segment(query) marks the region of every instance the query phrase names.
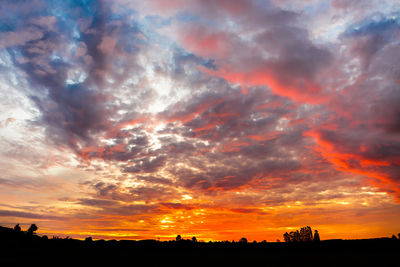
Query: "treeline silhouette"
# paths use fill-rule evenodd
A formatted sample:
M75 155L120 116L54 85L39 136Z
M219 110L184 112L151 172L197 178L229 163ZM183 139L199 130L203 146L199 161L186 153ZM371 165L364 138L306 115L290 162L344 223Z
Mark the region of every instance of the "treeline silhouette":
M314 237L312 231L311 226L301 227L300 231L298 230L283 234L284 240L286 242L312 242L310 241L318 242L320 241L320 237L318 231L319 230L315 230Z
M400 240L394 235L390 238L382 238L358 240L319 240L319 235L313 234L309 226L287 233L282 234L286 242L269 242L265 240L261 242L250 242L244 237L237 241L226 241L200 242L195 236L187 239L178 234L174 240L165 241L149 240L93 240L91 236L83 240L74 239L69 237L63 238L55 236L51 237L37 235L38 228L34 223L24 232L18 224L13 228L0 227L0 266L17 266L37 263L43 266L57 266L102 265L109 264L113 266L117 263L122 264L137 265L141 262L151 266L158 264L171 264L180 266L227 265L241 265L288 266L307 264L309 266L371 266L386 266L398 262L398 253L400 249Z

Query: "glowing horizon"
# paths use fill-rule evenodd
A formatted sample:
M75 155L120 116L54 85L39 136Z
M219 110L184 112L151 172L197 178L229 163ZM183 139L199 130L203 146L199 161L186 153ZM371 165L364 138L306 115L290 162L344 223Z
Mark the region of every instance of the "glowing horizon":
M282 239L282 234L307 225L319 230L321 239L381 237L399 233L400 211L400 71L398 65L400 53L400 4L393 0L352 2L339 0L291 1L236 0L204 1L199 0L149 1L124 0L82 1L35 1L3 1L0 5L0 143L0 225L11 227L19 222L24 229L34 222L39 228L39 234L116 239L173 239L179 234L185 239L194 236L199 240L238 240L242 237L256 241Z

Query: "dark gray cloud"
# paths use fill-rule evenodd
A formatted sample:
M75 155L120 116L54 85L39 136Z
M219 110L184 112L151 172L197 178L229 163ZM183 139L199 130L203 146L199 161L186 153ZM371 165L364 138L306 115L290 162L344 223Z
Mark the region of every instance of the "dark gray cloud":
M126 172L135 173L145 172L143 173L152 173L157 171L164 166L167 160L167 156L163 155L161 155L153 159L145 158L136 160L136 161L133 166L128 167L124 168L125 173Z
M145 185L129 186L124 185L120 182L116 183L109 183L93 181L88 181L84 183L86 186L95 191L95 195L99 201L105 200L105 203L94 203L97 204L101 204L105 206L107 203L111 205L120 202L125 203L129 203L133 201L143 201L148 202L161 201L173 198L178 195L173 183L170 180L149 176L150 177L138 176L138 178L132 178L127 181L147 183Z

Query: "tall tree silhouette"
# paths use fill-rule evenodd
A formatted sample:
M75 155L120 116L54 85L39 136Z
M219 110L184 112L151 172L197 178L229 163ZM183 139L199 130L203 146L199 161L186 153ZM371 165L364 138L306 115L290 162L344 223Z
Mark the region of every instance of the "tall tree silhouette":
M314 235L314 240L315 242L319 242L320 241L320 237L318 232L316 229Z

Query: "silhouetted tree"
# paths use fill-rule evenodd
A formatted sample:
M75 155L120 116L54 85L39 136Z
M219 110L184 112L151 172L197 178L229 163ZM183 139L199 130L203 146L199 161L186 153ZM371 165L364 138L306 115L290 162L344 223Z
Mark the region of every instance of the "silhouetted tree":
M392 237L392 239L397 239L396 235L393 234Z
M197 239L194 235L192 238L192 242L197 242Z
M238 241L241 243L247 243L247 241L248 243L247 238L243 237Z
M182 239L181 235L177 235L176 240L177 241L181 241Z
M27 232L29 233L27 234L33 235L38 228L35 224L31 224L31 226L29 228Z
M319 242L320 241L320 237L318 232L316 229L314 235L314 240L315 242Z
M283 233L284 241L287 242L291 242L291 240L290 236L286 231L284 235Z
M297 231L292 231L289 233L285 232L283 235L285 243L286 242L308 242L314 240L313 233L312 235L312 230L310 226L306 226L301 228L300 231L296 230Z
M313 240L312 231L310 226L306 226L308 227L302 227L300 231L300 241L307 242L311 241Z
M300 232L298 230L290 232L291 242L300 242L301 240Z
M90 243L93 241L92 238L93 237L86 237L85 240L85 242Z
M14 227L14 231L19 232L21 232L21 228L19 224L16 224Z

